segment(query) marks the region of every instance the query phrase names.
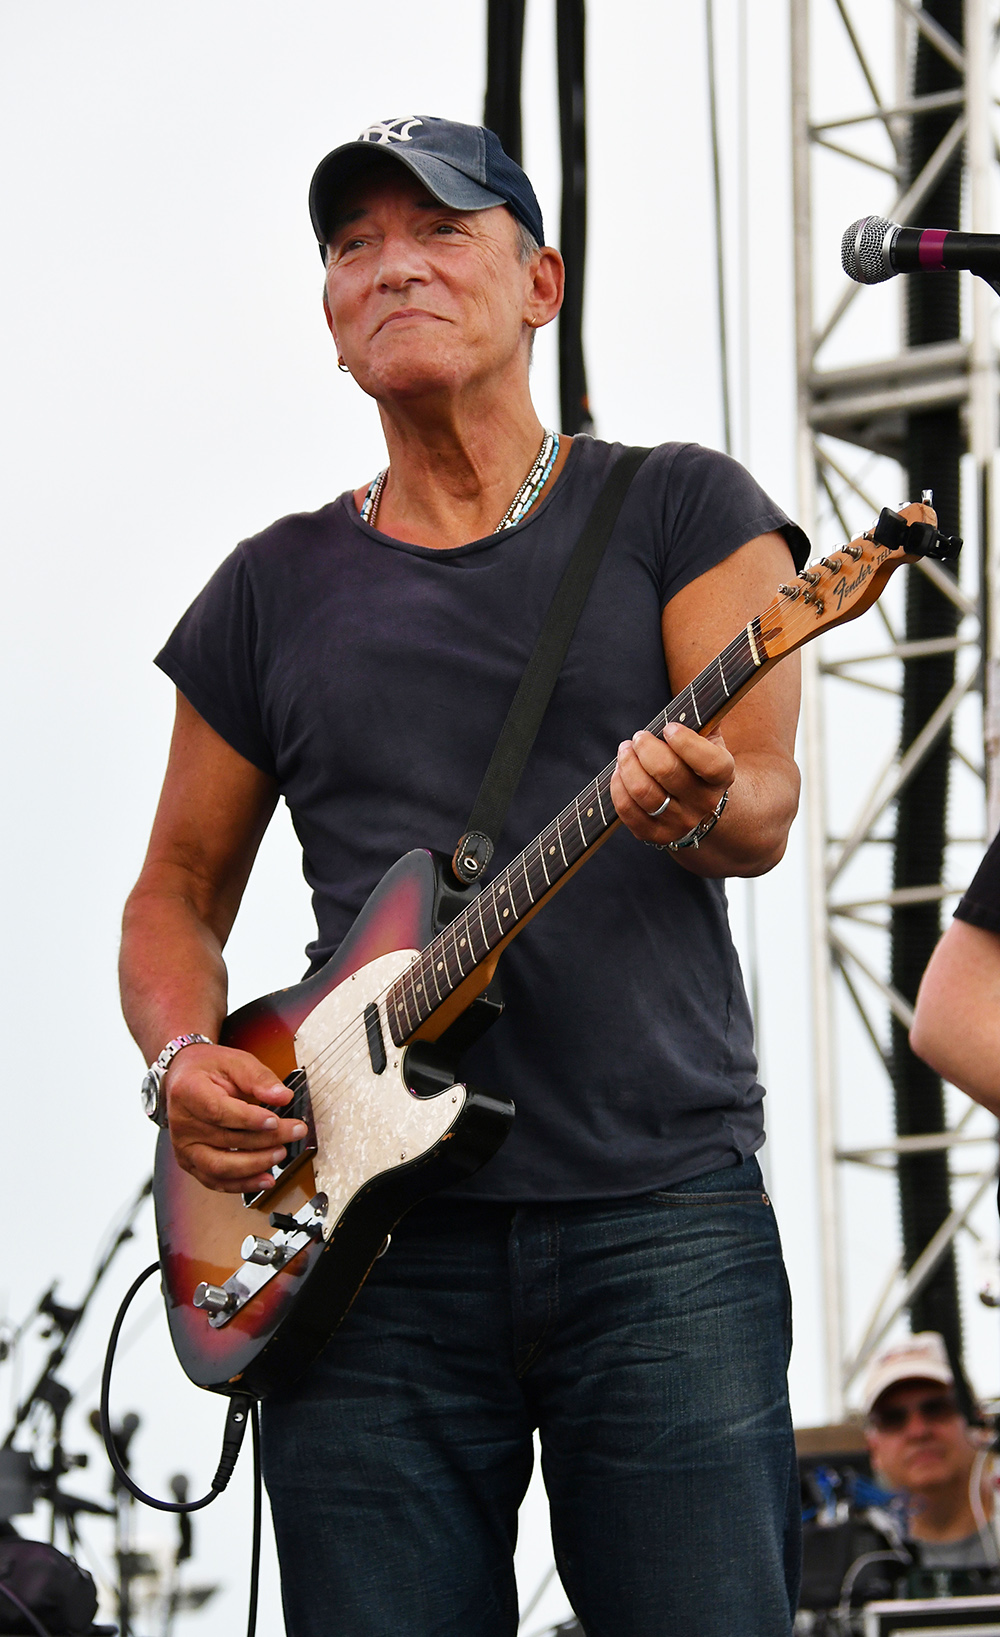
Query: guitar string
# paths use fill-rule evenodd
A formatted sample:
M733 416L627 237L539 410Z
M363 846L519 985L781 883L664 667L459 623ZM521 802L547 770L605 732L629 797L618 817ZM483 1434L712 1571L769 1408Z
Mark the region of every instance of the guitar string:
M313 1094L321 1111L329 1105L331 1092L326 1090L331 1080L338 1078L348 1071L354 1062L362 1058L368 1048L367 1031L364 1027L363 1015L350 1024L313 1059L298 1072L305 1074L307 1084L311 1075L316 1088ZM524 870L526 883L528 879L526 858L533 846L562 829L565 822L572 823L573 817L578 817L577 806L581 798L579 796L562 811L558 817L515 858L503 873L490 887L495 896L502 885L511 888L511 897L516 917L513 925L517 927L525 912L518 913L513 895L511 873L520 865ZM466 911L439 934L374 998L377 1003L385 1003L393 989L400 988L408 975L426 962L429 952L435 943L443 945L448 934L452 934L452 941L455 946L455 933L466 920L471 909L481 907L478 898L474 904L467 907ZM793 637L799 634L799 627L809 625L811 621L807 609L815 616L813 604L800 604L798 598L793 599L785 597L778 599L778 607L792 604L793 617L785 622L786 635ZM650 726L650 731L657 730L660 719L669 720L669 709L682 701L688 689L684 689L663 710ZM709 707L709 715L707 720L711 720L728 696L723 677L722 687ZM597 787L614 771L615 763L611 763L590 783ZM747 635L746 627L722 654L728 654ZM402 1043L406 1043L426 1019L419 1016L418 1006L418 1020ZM474 962L472 970L491 952L488 946L484 955ZM454 946L456 962L462 974L461 961ZM450 994L464 979L464 973L457 983L452 983ZM599 836L584 849L584 854L598 840ZM702 690L702 703L706 701L707 690ZM709 671L718 661L712 661L705 671ZM474 953L470 937L470 953ZM345 1060L345 1053L350 1053L350 1057Z
M501 874L455 921L444 928L372 999L376 1005L384 1007L392 990L403 983L408 973L424 963L430 950L437 944L443 948L449 933L453 935L475 906L481 908L480 899L488 891L496 898L499 888L504 887L509 891L515 914L512 930L520 924L531 905L522 912L517 912L510 872L520 866L527 882L527 855L536 844L545 845L555 836L561 843L563 825L578 817L577 805L583 794L593 786L597 787L613 773L616 765L613 760L562 811L538 836L534 837ZM310 1085L310 1098L320 1110L326 1110L332 1099L332 1092L323 1088L333 1079L339 1078L368 1051L367 1031L362 1014L354 1019L312 1059L296 1071L296 1092L302 1089L301 1075L309 1085L311 1076L316 1090ZM772 607L776 614L789 609L788 616L782 618L783 634L790 639L797 637L803 628L812 625L817 635L823 626L815 627L813 623L817 617L815 604L803 602L800 594L794 597L779 593L756 619L762 627ZM724 679L719 683L706 676L706 686L700 692L702 704L711 701L707 721L711 721L729 698ZM672 708L679 705L700 678L696 677L659 712L647 731L658 732L672 719L669 714ZM745 626L699 675L704 677L725 657L733 657L733 650L747 638L747 630ZM474 962L469 974L463 974L455 984L449 980L448 998L492 950L488 947L485 954ZM610 827L609 823L572 862L578 862ZM404 1047L427 1018L420 1018L402 1043ZM455 962L462 974L461 960L455 944ZM781 657L794 650L794 643L790 643ZM445 973L448 978L447 956L446 952ZM752 676L761 669L756 664ZM559 878L567 872L563 868ZM469 947L472 953L471 937Z
M354 1019L310 1061L302 1066L297 1075L304 1075L308 1084L311 1076L317 1089L312 1094L320 1111L329 1106L332 1092L325 1090L332 1079L340 1078L368 1049L367 1032L362 1015ZM531 905L526 906L523 912L518 913L512 889L511 874L518 866L523 867L527 881L526 857L536 843L544 842L577 817L578 795L539 836L533 839L489 887L495 896L499 887L511 888L511 901L515 911L514 927L518 925ZM449 933L455 943L455 933L468 916L471 909L480 907L478 898L463 914L445 928L399 973L373 998L376 1004L385 1003L392 990L402 985L408 975L425 962L429 952L435 944L443 945ZM815 617L814 605L801 603L799 597L780 596L773 600L779 609L791 607L792 616L784 622L786 636L796 637L801 627L810 625ZM662 726L668 721L671 708L681 703L693 684L682 690L658 715L650 725L650 731L662 731ZM707 720L711 720L728 698L724 684L715 691L715 697L710 705ZM597 787L613 773L616 764L612 762L590 783ZM469 972L450 984L449 994L455 990L464 979L491 951L488 947L483 956L475 961ZM718 658L731 654L731 650L747 636L745 626ZM406 1044L426 1019L418 1016L418 1021L410 1030L402 1044ZM597 836L573 862L577 862L601 837ZM708 689L700 690L702 703L707 702ZM454 955L461 974L461 960L454 945ZM718 662L714 659L701 675L709 672ZM345 1053L351 1054L345 1061ZM764 620L764 613L758 619ZM590 784L583 789L590 790Z

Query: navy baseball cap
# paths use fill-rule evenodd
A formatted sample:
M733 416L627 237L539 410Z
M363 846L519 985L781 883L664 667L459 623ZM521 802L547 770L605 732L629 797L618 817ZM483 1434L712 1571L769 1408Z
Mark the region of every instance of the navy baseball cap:
M541 246L545 239L540 207L528 176L504 151L497 135L487 128L429 116L411 116L377 122L367 127L357 139L335 148L319 163L310 184L309 205L312 223L322 254L328 241L339 194L371 163L373 152L399 161L418 177L436 199L456 209L477 210L505 204Z

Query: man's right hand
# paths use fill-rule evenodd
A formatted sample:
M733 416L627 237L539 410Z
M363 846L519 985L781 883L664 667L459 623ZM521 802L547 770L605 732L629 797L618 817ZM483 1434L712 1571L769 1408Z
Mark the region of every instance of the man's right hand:
M284 1159L287 1143L304 1138L308 1129L300 1119L279 1118L279 1111L292 1098L292 1092L252 1054L220 1046L199 1044L187 1046L171 1063L163 1080L170 1134L178 1164L208 1188L231 1193L258 1191L275 1185L269 1168Z

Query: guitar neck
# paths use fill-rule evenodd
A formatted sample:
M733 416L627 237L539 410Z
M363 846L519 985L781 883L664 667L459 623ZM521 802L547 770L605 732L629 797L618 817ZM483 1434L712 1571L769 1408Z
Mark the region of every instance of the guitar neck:
M437 935L388 991L386 1012L395 1045L402 1046L499 945L506 943L541 903L554 893L570 871L603 840L618 821L609 790L616 762L605 767L445 929ZM668 723L681 723L697 731L708 731L768 662L758 616L648 724L648 732L659 736Z

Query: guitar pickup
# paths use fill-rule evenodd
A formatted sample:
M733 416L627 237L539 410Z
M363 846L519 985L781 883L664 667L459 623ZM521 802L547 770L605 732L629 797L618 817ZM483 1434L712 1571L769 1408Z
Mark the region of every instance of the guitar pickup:
M281 1119L299 1119L307 1125L306 1135L297 1141L287 1144L285 1158L270 1170L276 1182L286 1178L306 1160L312 1157L317 1151L317 1142L306 1073L303 1069L297 1069L282 1082L293 1091L292 1100L278 1112ZM261 1189L253 1192L243 1192L242 1199L245 1207L252 1207L273 1191Z

